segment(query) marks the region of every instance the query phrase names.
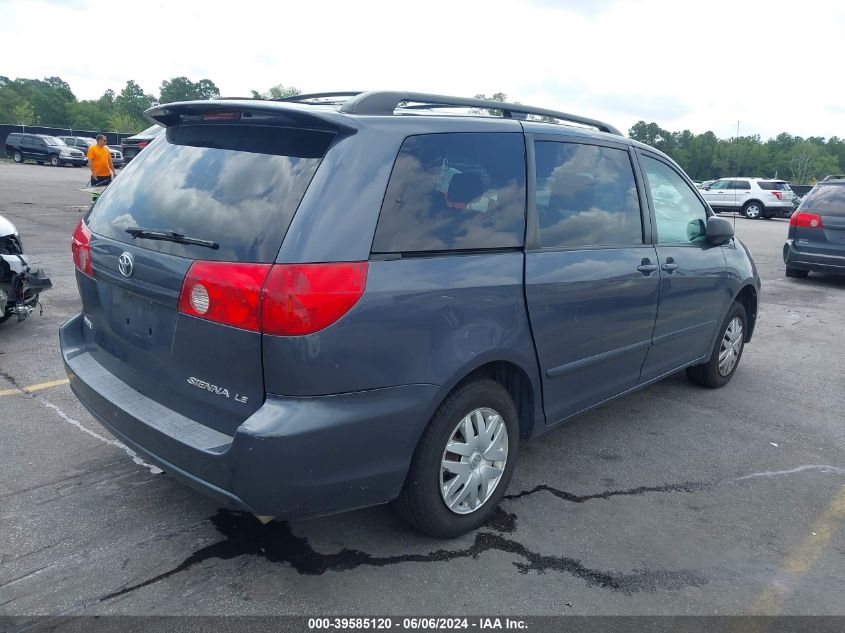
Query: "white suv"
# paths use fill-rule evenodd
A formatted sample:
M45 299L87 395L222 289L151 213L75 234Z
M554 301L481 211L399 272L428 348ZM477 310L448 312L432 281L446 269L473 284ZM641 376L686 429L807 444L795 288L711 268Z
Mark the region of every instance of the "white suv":
M793 210L793 193L786 181L780 180L753 178L734 178L718 179L701 192L714 211L738 211L749 219L769 218L791 214Z

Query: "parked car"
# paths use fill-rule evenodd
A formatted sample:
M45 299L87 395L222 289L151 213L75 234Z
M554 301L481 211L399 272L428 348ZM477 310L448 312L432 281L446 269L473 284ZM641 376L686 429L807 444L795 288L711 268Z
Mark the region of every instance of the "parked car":
M6 155L11 157L17 163L22 163L27 160L32 160L40 164L48 163L53 166L68 165L78 166L85 165L87 161L82 151L69 147L57 137L47 135L24 133L11 133L6 137L5 148Z
M786 181L769 179L733 177L720 179L710 184L703 192L704 198L715 212L737 211L742 215L750 219L769 219L783 215L788 215L793 209L792 201L793 195Z
M136 135L121 139L121 149L124 161L127 164L137 156L139 152L152 142L164 129L161 125L155 124Z
M31 261L24 251L20 236L15 226L4 217L0 215L0 324L15 316L18 323L28 318L39 304L41 292L48 290L52 287L51 281L40 266Z
M519 445L596 406L683 370L694 384L717 388L730 381L755 328L760 282L753 260L726 219L717 218L677 164L656 149L628 139L607 123L523 105L404 92L373 92L354 95L335 105L313 105L308 94L281 101L235 100L171 103L146 112L168 130L109 186L73 234L72 249L83 310L60 328L61 347L72 390L99 421L131 448L230 507L283 519L304 518L389 502L414 526L436 537L452 537L475 528L489 517L510 483ZM442 105L500 111L503 116L445 114ZM531 113L595 129L526 120Z
M96 143L96 139L90 137L68 136L59 136L58 138L71 147L75 147L81 151L87 156L88 148ZM117 168L122 167L124 163L122 152L118 149L109 147L109 151L111 155L113 164Z
M791 217L788 235L783 251L787 277L806 278L810 272L824 272L838 274L845 274L845 177L825 179L818 183L804 198L801 204Z

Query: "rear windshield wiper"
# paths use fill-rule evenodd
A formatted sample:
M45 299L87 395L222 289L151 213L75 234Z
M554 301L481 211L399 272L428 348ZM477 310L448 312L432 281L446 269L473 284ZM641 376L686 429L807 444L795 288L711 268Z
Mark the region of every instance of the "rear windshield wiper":
M142 238L155 240L168 241L181 244L201 246L213 249L219 249L219 244L215 242L186 236L182 234L172 231L148 229L137 227L129 227L124 231L134 238Z

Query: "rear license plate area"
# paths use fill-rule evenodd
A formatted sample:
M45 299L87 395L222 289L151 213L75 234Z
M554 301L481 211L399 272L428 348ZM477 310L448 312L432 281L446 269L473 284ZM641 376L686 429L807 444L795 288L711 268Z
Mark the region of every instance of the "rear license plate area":
M170 351L175 327L175 311L150 300L120 288L112 286L110 294L109 317L112 332L120 338L150 351L163 350Z

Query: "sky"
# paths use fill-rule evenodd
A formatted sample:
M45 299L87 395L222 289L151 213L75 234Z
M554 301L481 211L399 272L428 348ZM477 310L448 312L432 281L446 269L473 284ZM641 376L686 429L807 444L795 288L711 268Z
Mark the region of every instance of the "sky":
M61 76L80 99L98 98L108 88L118 91L132 78L148 92L157 93L162 80L177 76L213 79L223 96L245 96L279 83L306 91L393 89L465 96L505 92L510 100L604 120L625 131L638 120L653 121L668 130L714 131L720 137L742 136L758 134L765 140L783 131L802 136L845 137L845 85L841 73L845 43L845 3L804 0L800 2L616 0L404 1L297 0L292 1L147 0L142 3L117 0L0 0L0 24L4 24L0 76L35 78Z

